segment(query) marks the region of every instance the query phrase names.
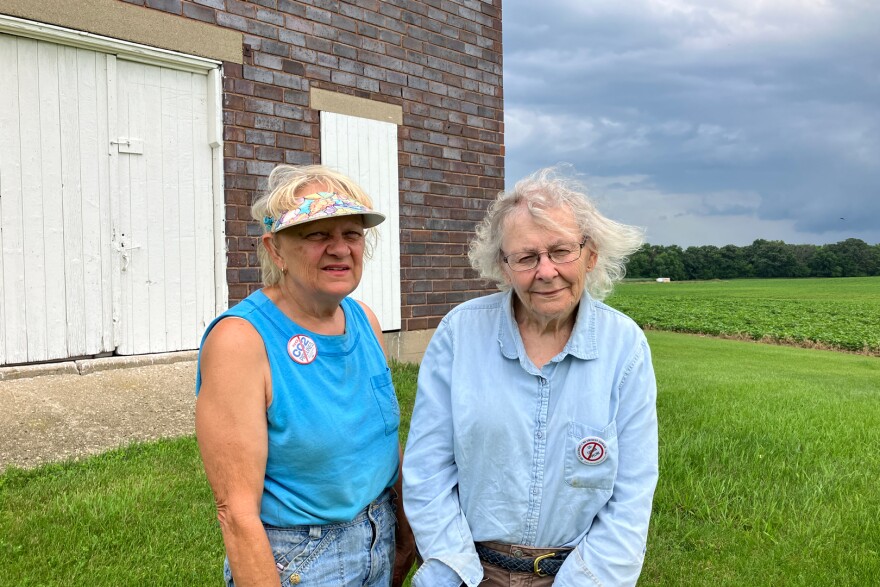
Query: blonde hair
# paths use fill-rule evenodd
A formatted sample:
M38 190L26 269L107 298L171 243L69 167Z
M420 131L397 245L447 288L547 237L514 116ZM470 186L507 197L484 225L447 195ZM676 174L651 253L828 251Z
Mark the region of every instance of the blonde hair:
M286 212L295 208L300 204L302 199L297 193L310 185L319 184L335 192L342 194L368 208L373 209L373 201L356 182L342 173L322 165L310 165L296 166L283 164L275 167L270 174L268 180L268 191L257 199L251 207L251 216L261 225L263 234L267 233L270 229L265 222L266 217L276 219ZM257 249L263 284L267 287L281 282L282 274L262 244ZM365 229L366 239L365 256L369 258L372 251L372 246L378 236L375 228Z
M572 178L564 176L558 167L542 168L516 183L513 190L501 192L489 208L485 217L476 228L476 236L470 243L468 256L472 266L482 278L493 281L502 290L509 289L503 267L501 244L508 220L515 214L522 211L528 212L538 224L550 229L558 229L546 211L562 208L570 209L582 235L589 237L585 246L597 255L595 267L586 275L585 289L593 299L602 300L612 291L615 283L624 277L627 258L643 244L643 232L640 228L615 222L599 212L581 184Z

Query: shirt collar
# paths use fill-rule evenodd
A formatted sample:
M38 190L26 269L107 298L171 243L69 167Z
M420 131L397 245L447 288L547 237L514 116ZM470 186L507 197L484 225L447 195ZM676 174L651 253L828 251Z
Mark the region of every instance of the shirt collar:
M563 355L569 354L579 359L586 360L598 358L596 324L597 312L594 300L585 291L579 305L575 326L568 341L562 351ZM515 294L511 288L506 293L503 299L499 316L499 328L498 341L502 354L509 359L516 359L525 354L523 343L513 314L513 298Z

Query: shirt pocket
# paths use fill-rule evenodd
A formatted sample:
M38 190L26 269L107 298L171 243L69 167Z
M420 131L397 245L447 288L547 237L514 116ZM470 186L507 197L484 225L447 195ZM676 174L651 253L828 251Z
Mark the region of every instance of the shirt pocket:
M612 491L617 472L619 455L616 422L612 421L603 430L570 420L565 445L565 467L564 476L566 484L572 487Z
M394 433L398 430L400 422L400 411L393 385L391 373L390 369L386 368L385 372L381 374L373 376L371 379L373 395L378 405L379 410L384 421L385 435L390 435Z

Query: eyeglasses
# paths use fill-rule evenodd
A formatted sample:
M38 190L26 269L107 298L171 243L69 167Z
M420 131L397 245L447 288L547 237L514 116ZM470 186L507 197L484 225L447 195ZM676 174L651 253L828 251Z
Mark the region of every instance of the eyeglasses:
M531 270L537 267L540 261L542 255L546 254L549 260L553 263L559 265L573 262L580 258L582 250L589 237L585 236L580 243L563 243L552 248L546 251L525 251L502 256L502 260L514 271L526 271Z

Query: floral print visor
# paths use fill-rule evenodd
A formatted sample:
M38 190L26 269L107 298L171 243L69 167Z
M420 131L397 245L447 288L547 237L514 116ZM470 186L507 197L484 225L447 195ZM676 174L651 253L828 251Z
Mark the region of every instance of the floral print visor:
M318 192L304 196L299 206L282 214L277 218L266 216L263 221L268 231L274 233L293 226L327 218L354 215L362 215L364 228L372 228L385 220L385 215L370 209L355 201L334 192Z

